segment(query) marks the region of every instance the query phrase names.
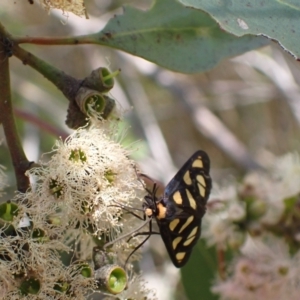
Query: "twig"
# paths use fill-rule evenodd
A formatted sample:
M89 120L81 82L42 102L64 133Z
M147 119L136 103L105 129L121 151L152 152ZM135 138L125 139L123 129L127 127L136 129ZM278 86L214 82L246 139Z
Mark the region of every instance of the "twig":
M22 119L27 121L41 129L45 132L46 132L56 137L61 137L63 141L64 140L67 138L68 134L68 133L61 129L57 129L57 127L50 124L39 118L34 115L24 111L17 108L14 108L14 110L16 117L22 118Z
M4 28L0 25L0 91L0 122L2 123L7 143L11 156L16 178L17 183L17 187L20 192L25 192L29 186L29 179L25 174L26 170L30 167L30 163L27 159L23 150L23 148L18 135L15 123L11 99L10 85L9 68L9 62L8 55L6 50L5 45L2 41L6 40L5 32Z

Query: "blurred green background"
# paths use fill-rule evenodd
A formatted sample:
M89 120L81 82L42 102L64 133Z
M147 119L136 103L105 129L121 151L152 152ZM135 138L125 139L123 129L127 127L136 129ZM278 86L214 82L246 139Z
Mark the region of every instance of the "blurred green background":
M127 134L123 141L124 145L133 148L132 157L138 161L144 173L167 184L181 165L198 149L203 149L208 153L211 159L213 182L221 184L233 178L239 179L245 173L260 166L271 164L275 156L299 149L300 105L296 102L300 95L300 71L299 64L276 44L271 45L222 62L214 69L204 73L195 75L187 75L171 72L139 58L107 48L93 45L67 46L47 46L23 45L26 49L74 77L83 78L96 68L102 66L115 70L120 68L122 72L117 78L115 87L110 93L124 114L124 120L120 126ZM38 161L42 153L50 151L56 139L71 132L65 124L65 119L68 102L54 86L39 74L13 57L10 61L11 71L11 85L19 132L29 160ZM175 268L170 261L160 237L153 236L143 249L144 253L141 268L150 287L156 289L159 300L179 299L202 300L218 299L210 291L210 286L216 276L217 268L215 249L207 249L203 241L199 242L188 264L180 271ZM113 1L93 0L87 1L87 10L91 19L87 20L71 15L63 15L61 11L51 11L49 15L36 2L33 6L23 0L1 2L0 19L2 23L11 34L23 36L61 36L87 34L99 31L114 14L120 14L122 10L121 5L127 3L143 9L149 8L152 1ZM13 172L2 129L0 127L0 164L6 167L9 187L3 200L9 199L14 195L15 183Z

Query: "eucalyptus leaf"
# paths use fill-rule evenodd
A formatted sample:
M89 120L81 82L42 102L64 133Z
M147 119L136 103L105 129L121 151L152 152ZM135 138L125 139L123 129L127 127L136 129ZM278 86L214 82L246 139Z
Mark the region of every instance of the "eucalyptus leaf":
M173 0L157 0L152 8L146 12L129 6L125 6L123 15L119 15L110 20L104 29L97 33L91 35L78 37L78 39L88 39L90 43L94 43L116 48L143 58L164 67L178 72L189 73L193 73L202 72L210 69L217 65L221 60L238 55L250 50L266 45L268 41L262 37L257 37L248 35L241 38L232 35L223 31L218 25L207 13L186 7Z
M246 36L250 34L267 36L271 39L278 41L279 44L296 58L300 58L300 0L241 0L237 1L231 0L179 0L183 5L205 11L210 14L220 25L223 29L237 36Z

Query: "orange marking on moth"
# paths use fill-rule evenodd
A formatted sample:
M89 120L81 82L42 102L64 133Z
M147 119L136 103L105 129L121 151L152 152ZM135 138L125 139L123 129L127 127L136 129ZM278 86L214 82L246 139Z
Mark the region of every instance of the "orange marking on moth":
M166 210L167 210L165 206L164 207L162 203L158 203L157 206L158 213L157 218L158 219L164 219L166 216Z
M146 216L150 217L154 214L153 213L152 209L148 208L144 210L146 211L145 212Z

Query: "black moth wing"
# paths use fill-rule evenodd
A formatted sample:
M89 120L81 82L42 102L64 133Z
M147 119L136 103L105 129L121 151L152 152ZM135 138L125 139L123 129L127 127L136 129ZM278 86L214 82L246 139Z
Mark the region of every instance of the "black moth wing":
M164 196L161 202L166 208L166 213L163 218L159 218L159 214L156 218L160 231L161 235L170 257L174 265L179 268L183 266L188 260L191 253L192 249L200 237L201 233L201 221L206 210L205 206L209 196L211 188L211 179L209 175L210 162L207 154L203 151L199 150L191 156L166 187Z

